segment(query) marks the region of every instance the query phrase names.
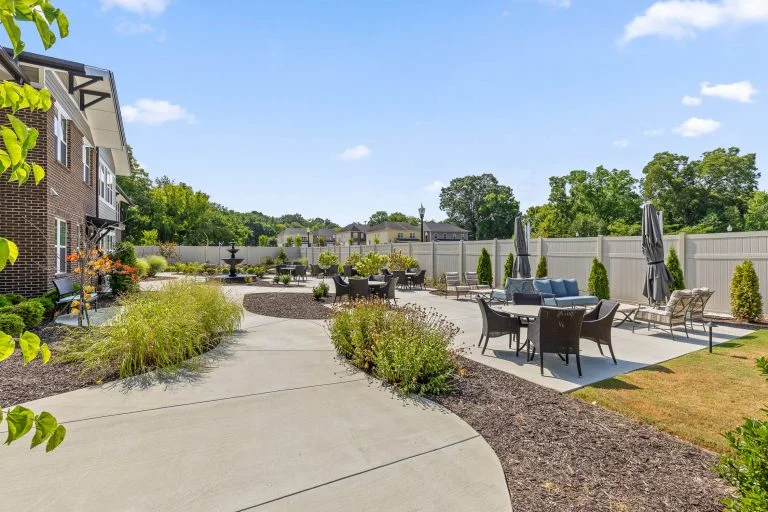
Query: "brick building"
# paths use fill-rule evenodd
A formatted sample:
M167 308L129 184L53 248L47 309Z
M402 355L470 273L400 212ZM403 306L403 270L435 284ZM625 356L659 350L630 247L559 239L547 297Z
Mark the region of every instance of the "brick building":
M115 176L130 174L122 121L112 72L78 63L24 52L14 62L9 58L10 50L0 48L0 79L28 83L36 88L46 88L52 93L53 105L48 112L20 110L15 115L39 132L36 147L28 154L27 161L39 164L47 171L45 177L37 186L32 179L21 186L7 181L7 173L0 180L0 236L13 240L19 248L19 255L15 265L8 265L0 274L0 293L15 291L26 296L36 296L51 288L53 277L68 273L67 255L81 243L84 235L96 233L107 250L120 239L123 216L120 206L125 199L117 188ZM2 123L7 124L6 112L1 112Z

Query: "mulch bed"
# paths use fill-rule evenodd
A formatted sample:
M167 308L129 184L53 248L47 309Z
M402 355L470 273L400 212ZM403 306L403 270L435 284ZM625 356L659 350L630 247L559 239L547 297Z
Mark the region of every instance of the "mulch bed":
M269 287L278 288L297 287L301 287L307 284L305 281L293 281L287 286L281 283L274 283L270 277L269 280L256 278L254 276L254 281L250 283L246 283L250 286Z
M255 293L244 296L243 304L245 309L250 312L261 315L274 317L300 319L330 319L331 309L324 305L333 303L333 294L320 301L316 301L310 294L290 293Z
M589 404L461 357L461 364L467 372L464 378L460 378L453 394L429 397L457 414L482 435L498 455L507 479L514 509L518 511L561 511L566 510L615 511L719 511L724 508L719 499L727 493L726 486L712 470L716 456L650 427L594 405Z
M51 323L34 329L43 342L48 344L55 356L44 366L39 356L24 367L21 351L17 350L12 356L0 363L0 407L6 407L17 404L86 387L94 383L93 380L80 375L81 371L80 365L59 363L55 362L56 344L66 333L70 328Z

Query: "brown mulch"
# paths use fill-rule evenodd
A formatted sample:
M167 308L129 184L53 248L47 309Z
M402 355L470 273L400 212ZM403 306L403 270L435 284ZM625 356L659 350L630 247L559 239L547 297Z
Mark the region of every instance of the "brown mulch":
M254 278L254 282L248 283L249 286L270 287L276 288L299 287L306 285L306 282L302 281L293 281L287 286L281 283L274 283L271 277L268 279L262 279Z
M461 417L483 436L499 457L506 476L515 510L536 512L572 510L607 511L720 511L724 507L718 499L726 494L726 487L712 470L716 456L650 427L598 406L592 405L461 357L461 364L467 372L452 394L429 397Z
M245 309L250 312L261 315L284 318L303 319L330 319L331 309L323 305L333 303L333 293L320 301L315 300L311 294L287 293L255 293L244 296L243 304Z
M45 366L39 356L24 367L21 351L17 350L12 356L0 363L0 407L6 407L17 404L86 387L94 383L93 380L80 375L81 369L79 365L71 364L57 363L54 356ZM44 343L48 344L55 356L57 342L63 337L70 328L54 324L48 324L34 330Z

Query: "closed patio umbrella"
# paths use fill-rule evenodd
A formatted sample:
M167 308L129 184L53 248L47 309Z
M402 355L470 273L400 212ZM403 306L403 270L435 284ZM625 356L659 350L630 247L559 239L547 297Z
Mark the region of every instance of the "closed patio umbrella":
M528 242L525 229L523 227L522 216L517 216L515 220L514 241L516 256L513 266L513 275L518 278L531 278L531 270L528 251Z
M642 227L642 250L647 262L646 274L644 284L643 295L648 298L650 303L664 303L670 294L670 285L672 277L664 262L664 250L661 225L657 210L652 204L647 203L643 206Z

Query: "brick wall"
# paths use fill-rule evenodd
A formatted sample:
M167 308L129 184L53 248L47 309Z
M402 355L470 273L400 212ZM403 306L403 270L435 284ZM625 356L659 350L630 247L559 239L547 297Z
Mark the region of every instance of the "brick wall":
M92 170L90 183L83 182L82 157L82 135L73 123L67 123L68 137L68 166L58 163L53 137L55 109L51 108L48 112L18 111L17 116L30 126L38 129L39 135L36 146L28 156L28 160L42 165L46 170L46 177L37 185L31 180L21 186L7 183L7 174L0 178L0 235L14 241L19 247L19 257L15 265L6 267L0 274L0 293L14 291L29 297L38 295L51 288L55 270L55 217L68 222L68 252L77 246L79 234L85 228L85 215L96 215L96 170ZM57 196L51 195L51 188L57 192ZM0 115L5 118L5 110Z

